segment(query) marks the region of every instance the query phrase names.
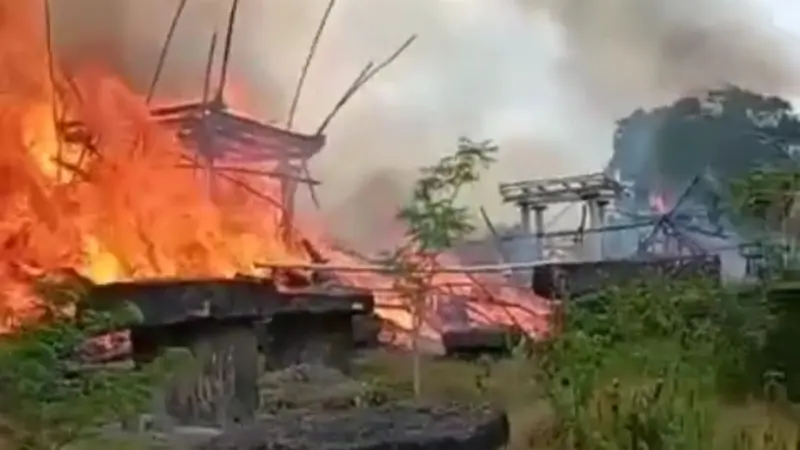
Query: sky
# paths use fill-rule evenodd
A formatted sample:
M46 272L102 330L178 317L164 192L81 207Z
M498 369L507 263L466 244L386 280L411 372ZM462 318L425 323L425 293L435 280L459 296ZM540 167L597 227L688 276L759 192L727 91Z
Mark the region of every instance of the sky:
M789 0L749 0L760 6L767 11L771 11L771 15L773 20L774 25L782 28L792 33L800 40L800 2Z
M752 3L757 5L766 12L767 16L771 18L771 24L787 33L787 39L790 40L795 48L800 49L800 2L792 0L748 0ZM788 98L794 105L796 109L800 109L800 95L795 95ZM796 56L800 61L800 50Z

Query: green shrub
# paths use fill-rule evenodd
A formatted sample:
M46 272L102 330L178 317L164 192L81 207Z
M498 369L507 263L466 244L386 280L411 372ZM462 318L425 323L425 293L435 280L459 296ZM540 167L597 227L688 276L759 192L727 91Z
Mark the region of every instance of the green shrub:
M746 295L723 289L714 283L699 279L690 281L653 280L605 290L598 294L576 300L567 306L564 332L539 351L541 380L555 410L556 419L554 438L560 448L585 450L618 449L704 450L711 448L722 395L742 394L753 386L752 360L762 344L769 317L760 292L751 292Z
M12 448L34 450L44 449L53 450L96 436L103 425L130 418L142 411L152 399L151 390L164 368L160 364L141 370L117 370L89 368L82 364L79 350L89 337L125 325L131 318L129 312L99 312L84 308L85 290L82 285L45 282L41 285L43 297L36 320L26 321L0 340L0 441Z

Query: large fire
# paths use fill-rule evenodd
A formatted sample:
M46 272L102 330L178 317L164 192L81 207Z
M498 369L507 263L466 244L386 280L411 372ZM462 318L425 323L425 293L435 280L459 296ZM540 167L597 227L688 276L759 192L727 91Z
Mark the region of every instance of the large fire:
M60 70L56 61L50 61L43 14L38 2L0 0L0 169L0 302L0 307L13 318L26 315L37 300L31 282L39 275L70 267L96 282L159 277L218 277L251 272L258 261L307 262L300 244L286 241L279 225L283 209L268 205L232 183L219 182L210 193L207 180L185 167L185 158L190 155L170 130L156 123L142 97L132 92L121 79L95 66L68 74ZM437 276L437 284L454 294L484 299L464 311L468 321L483 323L514 323L534 333L547 327L548 313L541 302L520 290L461 274ZM397 295L391 292L391 278L374 274L344 274L343 282L376 290L379 315L408 330L411 320ZM55 124L74 121L83 125L92 141L77 143L65 140ZM357 258L327 246L321 237L316 242L334 263L354 264ZM425 332L434 336L443 329L446 315L433 308ZM259 189L269 192L279 188L273 181L262 181Z
M0 1L0 135L3 144L0 153L0 271L3 308L15 315L24 313L34 301L30 280L39 274L70 267L97 282L150 277L172 277L224 276L251 270L255 261L266 257L290 260L303 257L282 239L279 230L280 208L266 208L238 187L223 183L215 185L213 200L205 180L180 165L189 154L170 131L154 123L142 98L129 90L121 80L97 68L85 69L69 77L50 64L40 11L29 2ZM80 121L92 137L91 145L66 142L57 131L56 122ZM268 191L278 189L265 180L259 188Z

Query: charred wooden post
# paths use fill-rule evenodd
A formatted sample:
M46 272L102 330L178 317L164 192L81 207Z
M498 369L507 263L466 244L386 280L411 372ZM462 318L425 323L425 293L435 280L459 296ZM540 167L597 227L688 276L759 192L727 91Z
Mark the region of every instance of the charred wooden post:
M352 350L352 327L330 326L321 330L314 328L330 317L336 325L345 317L351 322L352 315L371 312L372 308L372 295L358 291L340 291L334 294L316 291L281 291L273 283L248 279L210 279L206 280L180 280L142 281L101 285L92 289L91 297L94 304L126 302L137 310L142 321L130 329L134 360L139 363L150 361L166 347L180 347L190 349L195 359L193 367L173 380L166 392L166 412L178 424L223 426L252 420L258 407L257 382L262 370L259 353L273 351L275 347L263 345L265 336L280 342L293 342L293 348L315 349L315 361L334 362L344 366ZM283 323L288 320L293 326L271 327L271 323ZM268 360L287 360L282 352L278 358L267 355ZM335 344L326 347L318 342L328 340Z
M186 146L204 157L217 163L214 173L230 180L230 171L242 172L234 166L243 163L250 164L273 163L277 165L277 171L257 173L251 170L249 174L275 178L280 185L281 198L271 199L275 206L281 207L283 237L288 243L291 239L294 217L294 197L299 183L316 184L314 180L303 179L297 168L301 161L307 161L321 150L325 143L324 135L305 135L266 124L228 111L220 98L215 104L191 103L154 109L152 113L156 120L177 131L178 136ZM258 191L258 187L248 184L249 191ZM240 186L243 181L235 179Z
M534 212L535 224L536 254L536 259L542 259L545 254L545 247L546 243L545 236L546 231L545 227L544 214L548 206L544 205L535 205L533 208Z

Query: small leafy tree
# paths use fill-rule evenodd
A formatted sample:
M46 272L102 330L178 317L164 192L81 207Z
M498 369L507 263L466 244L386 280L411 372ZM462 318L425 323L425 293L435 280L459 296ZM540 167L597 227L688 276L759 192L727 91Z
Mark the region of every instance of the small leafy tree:
M154 365L143 370L93 369L82 363L82 351L90 338L125 325L134 319L131 312L113 311L99 312L85 307L86 291L82 284L44 281L39 285L43 300L35 320L21 322L12 333L0 337L0 440L16 448L27 450L55 450L91 437L104 425L115 421L128 419L141 412L151 401L151 388L163 372L162 367Z
M442 253L474 230L469 209L458 204L458 196L467 187L479 181L481 172L489 167L498 148L489 141L476 142L461 137L455 153L439 160L435 165L424 167L420 170L420 177L416 182L409 202L396 215L407 227L406 242L393 252L388 262L396 276L395 289L408 300L412 322L413 382L415 395L419 397L421 390L421 379L420 334L426 312L427 301L432 288L439 258Z

